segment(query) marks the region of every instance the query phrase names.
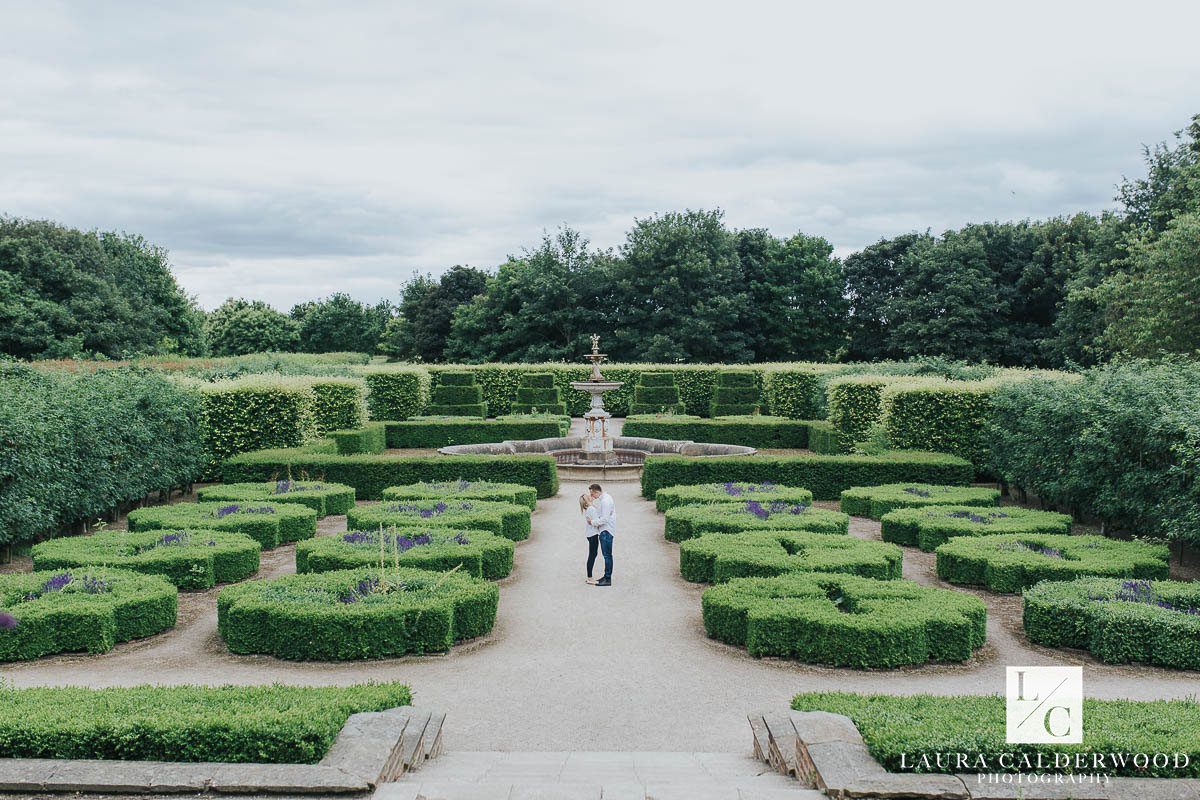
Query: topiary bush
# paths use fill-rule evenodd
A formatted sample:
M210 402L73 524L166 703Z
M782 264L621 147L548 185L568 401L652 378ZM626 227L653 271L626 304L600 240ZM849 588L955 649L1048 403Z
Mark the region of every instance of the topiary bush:
M381 453L387 448L387 430L386 423L380 422L369 422L358 428L353 429L332 431L328 433L328 437L334 441L337 454L347 455L363 453Z
M369 369L362 373L368 389L367 401L370 418L376 420L399 421L424 413L430 402L431 382L429 372L422 368L407 367L403 368Z
M764 503L780 502L796 505L811 505L813 497L809 490L797 487L781 486L768 482L760 483L747 483L728 482L690 486L677 486L660 489L655 495L656 508L660 513L676 507L694 505L707 505L717 503L734 503L752 499Z
M717 384L714 389L709 411L711 417L750 415L758 413L762 405L757 376L752 372L723 370L719 374Z
M57 653L74 652L100 653L109 651L118 643L150 636L173 627L176 622L178 589L162 577L100 567L88 567L64 571L0 574L0 610L5 624L0 626L0 662L33 659Z
M382 495L384 501L419 501L452 499L461 500L498 502L524 506L532 510L536 509L537 493L534 488L518 484L460 480L448 482L427 482L385 488Z
M1070 534L1071 518L1067 515L1017 507L991 508L963 505L915 507L903 508L888 512L881 517L881 534L884 541L909 546L914 546L931 553L951 538L1003 534Z
M84 536L55 539L35 545L32 551L33 567L36 571L83 569L107 566L145 574L162 576L181 590L201 590L211 588L216 584L241 581L255 574L259 570L261 544L242 534L200 529L191 531L159 531L133 532L111 531Z
M950 583L984 586L995 592L1016 593L1043 580L1070 580L1082 576L1096 576L1128 578L1165 579L1169 577L1168 552L1166 546L1133 541L1116 541L1105 537L1035 534L1003 534L999 535L956 538L937 547L937 575Z
M841 493L840 502L842 511L848 514L879 519L885 514L898 508L913 508L937 505L959 505L983 507L991 507L999 505L1000 492L993 488L906 483L895 483L873 486L860 486L847 489Z
M203 426L205 446L210 458L206 478L215 475L220 463L235 454L266 448L299 446L315 432L312 410L313 397L310 382L303 378L250 376L244 378L197 385L202 399Z
M849 517L842 513L815 508L810 505L749 500L738 503L720 503L708 505L683 506L670 509L665 513L665 538L669 541L680 542L708 533L726 534L760 530L797 530L828 534L848 534Z
M526 414L538 412L560 416L566 415L566 405L562 399L560 391L555 385L553 374L548 372L529 372L522 375L517 389L516 398L511 407L513 413Z
M365 454L344 456L320 451L313 447L261 451L239 455L222 465L222 477L225 483L277 480L289 475L305 479L329 480L354 487L357 498L366 500L381 499L383 488L425 481L479 480L521 484L536 487L539 498L550 497L558 492L558 480L555 459L551 456L399 456L387 454Z
M460 530L448 528L432 528L417 530L406 528L403 532L377 529L348 532L331 536L325 536L299 543L296 550L296 573L315 573L367 567L409 567L441 572L460 570L472 576L495 580L507 577L512 570L515 547L512 541L485 530Z
M992 416L992 395L999 384L995 381L933 381L922 379L918 381L893 382L886 387L881 398L882 422L889 440L896 448L907 449L933 450L950 453L968 459L984 471L991 461L988 429Z
M350 378L321 378L312 380L310 386L312 394L312 417L316 435L323 436L333 431L359 428L366 422L366 385L361 380Z
M438 416L465 417L487 417L487 406L484 402L481 388L475 384L474 372L464 372L439 372L437 384L432 390L428 414Z
M1163 580L1128 580L1092 577L1063 582L1051 581L1042 582L1024 592L1024 629L1031 642L1047 646L1085 649L1105 663L1143 663L1176 669L1200 670L1200 583Z
M352 713L375 712L412 704L410 688L400 683L370 683L343 687L321 686L286 686L278 683L260 686L148 686L96 689L77 687L0 688L0 758L79 759L174 762L295 763L316 764L325 756Z
M634 390L633 400L628 409L628 415L639 415L660 413L675 414L685 414L686 408L680 399L679 393L675 385L674 375L669 372L643 372L638 377Z
M899 579L902 572L902 551L895 545L843 536L831 536L819 533L775 530L732 534L709 533L682 542L680 546L680 570L684 579L692 582L719 583L742 577L768 577L793 572L827 572L851 574L882 580Z
M704 626L709 636L729 644L747 647L751 655L784 657L811 663L858 668L891 668L934 661L966 661L986 640L986 607L982 600L962 592L924 587L907 580L878 581L855 576L814 573L793 573L769 578L738 578L705 590L702 600Z
M499 595L496 584L456 572L438 573L420 569L373 568L287 576L238 584L224 588L218 598L218 631L232 653L273 655L283 659L328 661L378 658L447 651L456 642L484 635L494 627Z
M271 549L285 543L311 538L316 535L317 512L301 504L252 501L244 503L208 502L186 503L142 508L129 512L128 525L130 531L211 529L245 534L256 541L265 549Z
M295 481L285 479L273 482L221 484L203 487L198 490L198 500L211 502L220 501L230 502L268 501L274 503L296 503L312 509L321 517L344 514L355 505L355 493L353 488L342 484Z
M685 415L642 415L627 417L622 430L622 436L741 445L750 447L780 449L784 448L803 449L809 446L809 422L762 415L736 416L708 419Z
M646 459L642 477L642 497L651 498L662 487L732 481L758 483L769 481L811 489L816 500L836 500L841 492L849 487L882 484L905 480L916 482L951 485L968 485L974 477L974 470L968 461L944 454L894 451L878 455L724 456L697 458L678 456L651 456Z
M815 367L766 367L763 372L763 396L770 414L800 420L816 420L823 416L823 403L818 400L821 391L821 380Z
M427 417L386 424L386 439L388 447L397 449L414 448L432 449L461 444L477 444L527 439L554 438L564 436L571 422L568 418L546 414L540 415L501 416L490 420L459 417Z
M872 426L880 422L882 417L882 395L885 387L897 379L892 376L870 375L848 375L829 379L826 384L826 392L829 422L837 432L841 441L851 443L862 440Z
M490 531L514 541L528 539L531 529L530 511L528 507L505 503L455 500L449 499L445 501L388 501L356 507L346 515L349 529L376 529L380 526L389 527L394 526L403 531L428 527L451 527L457 529L480 529Z

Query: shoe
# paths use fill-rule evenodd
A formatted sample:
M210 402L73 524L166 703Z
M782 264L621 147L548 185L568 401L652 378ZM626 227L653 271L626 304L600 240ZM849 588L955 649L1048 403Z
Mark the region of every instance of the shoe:
M585 582L590 585L596 585L597 583L597 579L590 577L589 577L585 579Z
M605 587L613 585L610 579L601 579L594 584L596 586Z

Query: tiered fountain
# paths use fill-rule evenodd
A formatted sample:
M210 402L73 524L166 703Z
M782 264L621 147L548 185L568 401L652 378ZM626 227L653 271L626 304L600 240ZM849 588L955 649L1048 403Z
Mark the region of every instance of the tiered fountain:
M584 357L592 362L591 376L588 380L571 382L571 388L591 394L590 408L583 416L585 423L585 434L583 438L582 447L587 463L599 465L620 462L614 451L614 440L608 434L608 425L611 415L604 409L603 394L620 388L624 383L617 381L607 381L602 377L599 366L608 356L599 352L600 335L592 334L592 352Z

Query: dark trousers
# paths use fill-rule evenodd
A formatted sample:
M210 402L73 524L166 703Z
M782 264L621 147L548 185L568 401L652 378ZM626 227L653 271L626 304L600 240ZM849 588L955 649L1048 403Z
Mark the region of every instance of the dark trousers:
M613 569L613 535L607 531L602 531L599 536L600 544L605 566L603 580L611 580Z
M593 569L598 554L599 544L599 535L587 536L588 546L587 571L587 578L593 577Z

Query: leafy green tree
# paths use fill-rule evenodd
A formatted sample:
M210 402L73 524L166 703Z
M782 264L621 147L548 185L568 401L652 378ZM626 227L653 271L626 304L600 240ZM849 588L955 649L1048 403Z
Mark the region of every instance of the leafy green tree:
M1098 217L1087 214L1078 214L1055 227L1052 221L1047 224L1047 240L1054 247L1049 247L1064 263L1062 270L1055 273L1066 275L1050 329L1041 343L1042 363L1053 366L1091 366L1100 362L1103 355L1101 340L1105 323L1102 292L1098 289L1104 281L1120 269L1124 251L1125 223L1116 214L1106 213Z
M297 322L263 302L230 298L208 316L207 335L212 355L229 356L260 352L290 352L295 350L299 340L299 326Z
M883 239L846 258L843 265L849 305L849 339L847 357L851 360L868 361L902 357L903 353L893 346L890 331L890 320L887 313L888 303L900 295L905 281L905 258L914 245L933 242L929 233L908 233L889 239Z
M457 309L485 290L488 274L479 269L457 265L448 270L435 280L432 276L416 274L403 288L399 310L400 320L391 324L385 334L386 352L398 358L428 362L438 362L444 360L452 323Z
M203 313L178 286L170 270L166 251L151 245L140 237L114 233L83 232L50 222L0 218L0 351L21 358L100 356L115 358L170 352L197 355L203 352Z
M330 352L354 352L375 353L392 307L385 302L383 312L377 307L372 307L354 300L344 293L336 293L327 299L296 305L290 312L291 318L299 323L299 351L304 352L319 353Z
M1126 179L1119 185L1117 199L1123 204L1129 224L1137 230L1139 236L1164 233L1172 219L1182 214L1200 212L1200 114L1196 114L1186 129L1175 133L1177 144L1173 147L1161 142L1153 148L1143 148L1147 177L1132 180Z

